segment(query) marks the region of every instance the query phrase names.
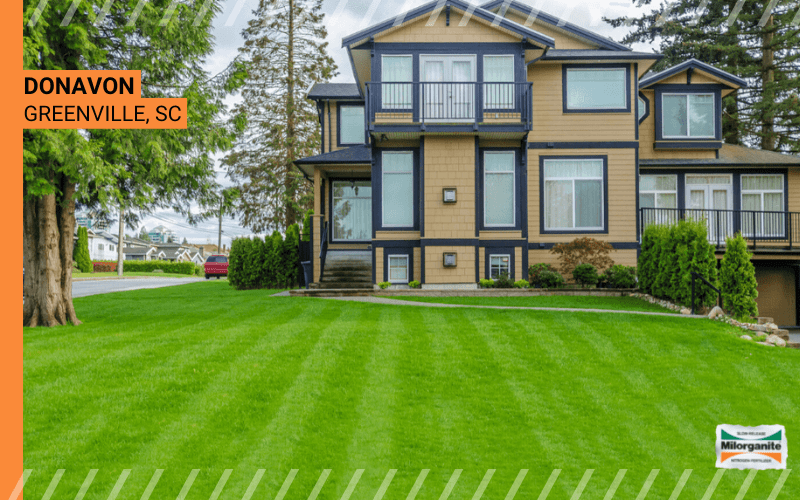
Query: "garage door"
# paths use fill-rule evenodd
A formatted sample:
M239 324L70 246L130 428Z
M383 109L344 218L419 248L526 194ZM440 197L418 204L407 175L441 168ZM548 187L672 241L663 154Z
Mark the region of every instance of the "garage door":
M777 324L783 326L791 326L798 325L797 310L797 274L795 268L790 266L756 266L756 274L759 296L757 300L760 315L774 318Z

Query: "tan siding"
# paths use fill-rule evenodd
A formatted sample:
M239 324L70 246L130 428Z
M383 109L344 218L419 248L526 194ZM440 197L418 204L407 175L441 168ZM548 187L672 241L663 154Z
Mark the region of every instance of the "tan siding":
M518 281L523 279L523 262L522 257L523 247L516 247L514 252L515 266L515 275L514 280Z
M516 42L522 38L512 34L501 28L495 28L472 15L466 26L460 26L463 13L457 9L451 9L450 26L446 26L446 15L442 10L432 26L427 26L432 16L423 16L418 20L400 28L375 37L375 42L386 43L483 43Z
M475 153L473 137L427 137L425 143L424 153L425 157L424 175L425 179L425 236L429 238L475 238ZM457 204L443 204L442 189L446 187L457 187Z
M536 64L529 68L528 79L533 82L533 129L529 137L531 142L582 142L635 141L635 124L633 107L630 113L563 113L562 64ZM635 86L631 85L630 98L635 99Z
M321 215L313 215L312 218L313 246L312 250L313 262L313 282L319 282L321 269L321 261L319 258L320 251L321 233L320 224Z
M375 249L375 273L376 283L384 282L384 250L381 246Z
M655 136L655 96L653 90L643 90L642 92L650 102L650 114L640 126L640 159L702 159L715 158L716 154L715 150L686 150L682 149L674 150L654 150Z
M426 269L426 284L460 284L475 283L475 258L476 256L475 247L471 246L450 246L446 247L426 247L425 257ZM453 268L444 268L443 263L443 253L455 252L457 255L457 267Z
M608 206L609 234L589 235L597 239L612 242L636 242L636 215L635 152L631 149L614 149L610 150L590 149L580 150L529 150L528 190L529 232L532 241L548 243L557 243L569 241L582 235L540 235L540 198L539 156L581 156L604 155L608 156Z
M591 43L587 40L577 38L569 35L547 23L536 20L531 28L540 33L554 39L555 43L555 49L593 49L599 47L595 44ZM528 17L521 15L514 11L508 11L505 17L510 20L524 26L527 25Z
M375 239L378 240L399 241L416 240L420 239L420 231L377 231Z
M795 167L788 170L787 180L788 194L787 207L790 212L800 212L800 167Z
M421 249L418 247L413 249L413 263L414 261L413 268L414 266L413 273L413 280L421 282L422 278L421 269L422 271L421 253Z
M488 278L485 271L486 267L487 249L484 247L479 247L479 276L483 278Z
M501 240L522 239L522 231L481 231L479 234L480 239L485 240Z

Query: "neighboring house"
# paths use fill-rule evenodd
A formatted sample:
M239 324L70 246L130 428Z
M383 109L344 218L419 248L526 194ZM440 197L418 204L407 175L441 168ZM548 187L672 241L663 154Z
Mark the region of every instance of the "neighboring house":
M90 256L93 261L116 261L118 258L118 237L111 234L105 231L91 231L89 238L89 248Z
M785 325L797 325L800 264L800 158L723 144L721 126L721 98L747 86L743 79L693 59L655 75L648 71L662 55L634 51L611 40L517 2L493 1L476 8L462 1L433 2L345 38L356 84L316 84L307 96L316 102L323 140L320 154L294 162L314 185L313 280L319 283L323 264L338 250L363 251L371 263L373 283L421 281L424 287L472 287L481 278L507 273L515 280L526 278L530 263L556 263L552 245L587 236L606 241L614 246L613 259L620 264L636 266L642 221L673 221L684 214L708 220L710 237L722 257L726 237L741 230L751 243L759 284L761 313Z
M148 232L148 236L153 244L164 244L168 243L173 242L177 243L179 241L177 236L175 232L168 228L162 225L160 225L153 229Z
M190 260L196 264L199 265L203 265L205 262L205 258L202 253L198 251L194 251L190 250Z
M166 244L156 245L158 260L163 260L177 262L191 261L191 253L188 248L176 243L170 243Z
M157 253L157 249L153 246L149 247L135 246L126 246L123 250L125 256L125 260L131 260L144 261L155 260L154 258Z

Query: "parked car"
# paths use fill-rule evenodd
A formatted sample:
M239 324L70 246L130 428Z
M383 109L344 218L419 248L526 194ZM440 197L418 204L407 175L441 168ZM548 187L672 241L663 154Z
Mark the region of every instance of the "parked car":
M220 278L228 275L228 257L223 255L213 255L208 257L204 265L205 278L209 279L212 277Z

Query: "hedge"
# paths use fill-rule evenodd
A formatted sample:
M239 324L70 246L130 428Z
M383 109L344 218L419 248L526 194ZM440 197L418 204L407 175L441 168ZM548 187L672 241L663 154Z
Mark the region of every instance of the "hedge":
M107 261L93 261L92 263L93 271L91 271L95 273L114 272L117 270L117 262Z
M240 238L233 241L229 259L228 277L230 285L240 290L261 289L275 289L292 288L298 286L300 272L299 251L298 247L300 234L299 227L297 223L286 230L286 239L277 231L264 239L256 238Z
M758 308L756 300L758 296L755 274L755 268L751 260L752 256L747 248L747 244L741 234L737 233L735 237L726 239L726 251L721 263L720 278L724 307L727 312L742 321L758 316Z
M124 272L148 273L158 270L168 274L181 274L190 276L202 273L202 266L198 266L193 262L150 261L125 260L123 266ZM115 272L117 269L117 261L93 261L93 272Z

